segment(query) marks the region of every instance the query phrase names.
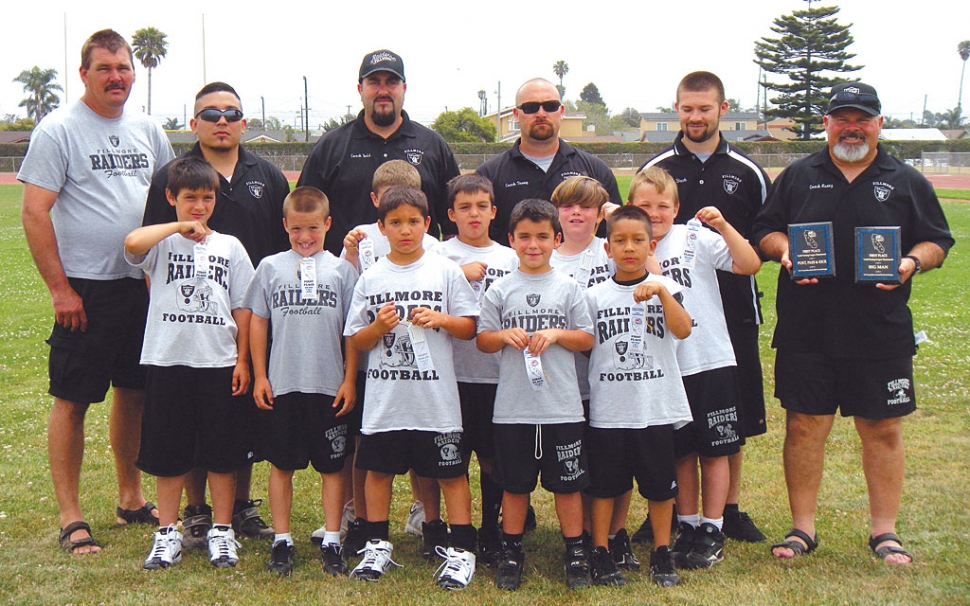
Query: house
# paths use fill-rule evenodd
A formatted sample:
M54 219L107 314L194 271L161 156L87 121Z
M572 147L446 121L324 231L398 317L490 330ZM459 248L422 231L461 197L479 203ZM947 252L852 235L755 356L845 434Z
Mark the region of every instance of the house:
M656 135L655 133L671 132L675 133L679 131L680 127L678 115L674 112L657 112L653 113L640 113L640 141L656 141L666 137L663 135ZM756 132L760 126L758 114L753 112L727 112L720 120L720 131L747 131ZM671 142L674 137L670 137Z
M944 141L948 139L939 129L935 128L892 129L886 129L882 129L879 137L881 140L894 141Z
M500 142L512 141L519 137L520 132L519 125L514 117L511 105L497 113L493 112L483 117L497 126L498 138ZM584 131L583 126L586 116L584 112L574 112L566 111L561 122L560 137L567 140L583 139L595 136L595 131L590 133Z
M32 131L0 131L0 144L21 143L27 143L29 142Z

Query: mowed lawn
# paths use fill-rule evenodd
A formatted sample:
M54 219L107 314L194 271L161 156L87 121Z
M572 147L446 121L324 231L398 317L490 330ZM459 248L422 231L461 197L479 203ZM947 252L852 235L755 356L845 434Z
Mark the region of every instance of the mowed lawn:
M296 474L293 528L300 562L292 578L282 580L265 571L269 545L244 540L237 569L211 569L204 553L187 553L181 564L168 571L144 572L140 565L151 544L149 527L114 528L115 484L107 428L108 405L93 404L88 415L81 501L104 552L96 556L72 556L56 548L58 518L47 463L45 431L50 398L46 394L46 344L51 316L49 295L32 264L19 222L20 185L0 185L0 496L0 603L19 604L444 604L692 604L703 605L770 604L970 604L967 545L970 535L968 451L970 423L970 291L970 258L965 251L970 231L970 204L943 203L958 243L943 269L918 276L911 304L916 326L929 336L915 360L919 410L906 421L908 464L898 531L917 561L908 568L890 567L873 560L866 546L868 513L859 444L849 420L838 419L830 441L819 505L819 551L791 563L773 560L766 545L727 544L725 561L709 571L684 572L681 587L662 589L652 585L646 572L629 575L629 586L619 589L594 588L580 592L567 592L562 581L561 545L551 496L536 493L539 529L526 537L526 575L523 587L513 594L494 589L489 570L482 568L467 591L451 595L433 586L434 567L420 560L418 540L402 533L410 495L405 481L399 478L392 515L394 559L404 565L375 585L324 577L308 534L322 523L318 478L310 471ZM761 337L769 407L769 433L748 443L742 505L773 540L778 540L790 525L781 461L784 417L772 395L773 351L769 348L777 266L769 263L760 276L767 322ZM255 472L254 496L265 498L268 466L260 463ZM645 501L636 497L628 526L633 532L646 513ZM642 562L647 563L646 546L635 546ZM147 497L154 498L154 482L147 478ZM629 177L620 186L625 195Z

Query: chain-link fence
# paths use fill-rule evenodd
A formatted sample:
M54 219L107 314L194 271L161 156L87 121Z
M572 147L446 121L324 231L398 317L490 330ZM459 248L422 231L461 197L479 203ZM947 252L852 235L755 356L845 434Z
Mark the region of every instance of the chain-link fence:
M23 159L22 157L0 157L0 173L18 173Z
M970 153L966 152L922 152L920 159L915 159L911 162L924 173L929 174L970 174Z

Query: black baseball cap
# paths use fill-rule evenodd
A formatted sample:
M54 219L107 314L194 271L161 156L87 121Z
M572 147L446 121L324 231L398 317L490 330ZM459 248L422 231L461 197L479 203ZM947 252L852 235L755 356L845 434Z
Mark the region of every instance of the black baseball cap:
M875 88L860 82L848 82L833 86L830 92L830 100L827 115L838 109L848 107L860 110L874 116L879 116L881 112L881 105Z
M359 82L371 74L380 71L387 71L392 73L399 77L402 81L406 81L404 73L404 66L403 61L400 56L386 49L382 49L367 54L364 58L361 64L359 74Z

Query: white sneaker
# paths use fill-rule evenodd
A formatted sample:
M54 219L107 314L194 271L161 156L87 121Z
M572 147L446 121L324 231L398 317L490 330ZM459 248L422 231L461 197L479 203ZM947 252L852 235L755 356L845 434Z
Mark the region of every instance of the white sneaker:
M234 567L238 561L237 548L242 546L234 539L234 532L230 527L228 530L222 531L214 527L207 533L208 546L210 557L210 562L213 566L221 568L230 567Z
M346 502L343 508L341 517L340 536L340 542L343 543L350 523L356 519L356 514L353 500ZM324 525L312 532L310 538L311 542L316 545L322 545L326 531L326 526Z
M461 590L468 586L474 575L476 564L476 554L462 549L450 547L446 550L438 545L437 550L439 556L446 559L438 569L437 585L448 590Z
M363 553L364 557L361 561L351 572L349 576L363 581L376 582L391 566L402 567L390 558L394 547L390 542L376 539L371 539L359 553Z
M419 501L415 501L410 508L407 522L405 526L405 533L421 538L423 537L422 526L425 521L425 513L423 503Z
M162 569L176 564L181 561L182 539L182 535L177 529L176 525L169 525L164 534L160 531L154 532L154 544L144 563L143 568L147 570Z

